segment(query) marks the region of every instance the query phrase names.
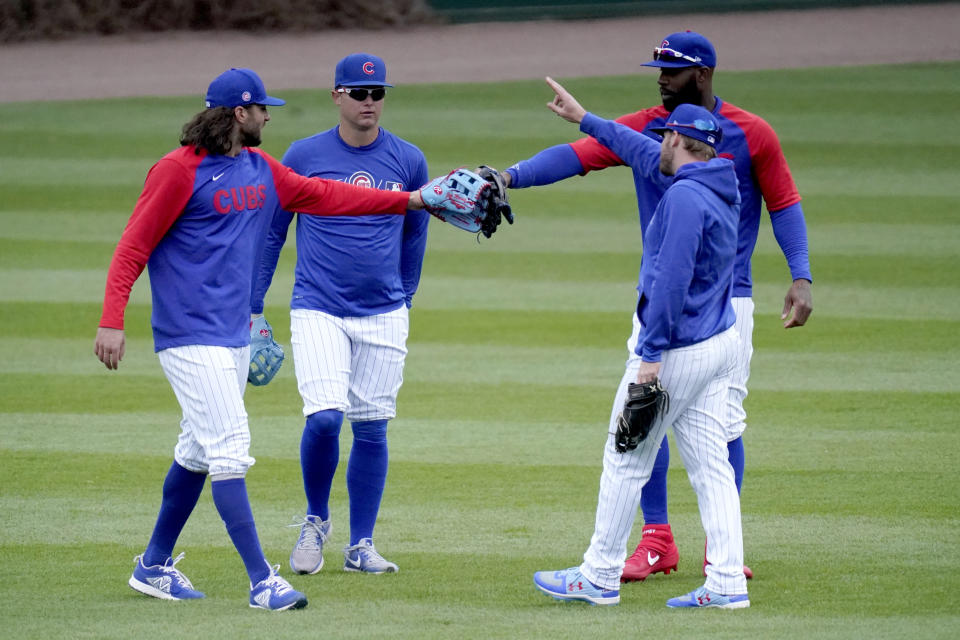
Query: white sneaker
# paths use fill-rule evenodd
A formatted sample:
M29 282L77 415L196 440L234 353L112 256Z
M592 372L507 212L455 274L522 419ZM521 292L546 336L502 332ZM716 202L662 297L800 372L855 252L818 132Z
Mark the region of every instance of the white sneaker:
M297 542L290 555L289 562L291 569L298 574L317 574L324 565L323 547L327 540L332 528L330 520L323 521L317 516L307 515L301 520L292 526L300 526L300 534Z
M400 570L397 565L384 559L375 549L371 538L363 538L356 545L345 547L344 552L345 557L344 570L352 572L363 572L372 574L395 573Z

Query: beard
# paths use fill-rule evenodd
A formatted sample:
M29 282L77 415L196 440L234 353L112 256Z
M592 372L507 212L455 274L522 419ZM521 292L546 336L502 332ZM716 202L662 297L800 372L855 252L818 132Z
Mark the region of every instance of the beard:
M674 153L673 152L673 148L664 143L661 148L661 153L659 163L659 169L661 173L667 176L671 176L675 173L673 170L672 165Z
M255 131L241 130L241 145L245 147L258 147L262 141L260 131Z
M695 75L691 75L687 83L675 92L665 93L661 89L661 95L663 106L667 111L672 112L675 108L681 104L701 104L702 97L698 88Z

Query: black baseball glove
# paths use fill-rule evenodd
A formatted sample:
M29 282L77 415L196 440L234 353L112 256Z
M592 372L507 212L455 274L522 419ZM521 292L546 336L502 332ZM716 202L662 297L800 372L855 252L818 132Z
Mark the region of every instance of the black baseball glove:
M490 188L484 191L478 204L486 213L481 223L481 233L489 239L497 229L504 217L509 224L513 224L514 218L511 207L508 201L507 187L499 171L486 165L481 165L477 170L477 174L490 183Z
M623 409L618 419L615 442L616 450L621 453L636 449L640 442L647 437L657 416L666 413L669 408L669 396L656 377L653 381L641 384L633 383L628 384L627 397Z

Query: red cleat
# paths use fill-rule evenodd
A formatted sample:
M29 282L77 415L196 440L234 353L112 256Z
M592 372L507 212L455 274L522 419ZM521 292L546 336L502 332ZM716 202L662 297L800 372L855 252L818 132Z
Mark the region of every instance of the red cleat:
M751 569L747 565L743 565L743 571L745 578L749 580L753 578L753 573ZM703 576L706 577L706 567L708 563L706 559L706 542L705 545L705 552L703 564Z
M642 581L652 574L660 572L666 575L677 570L679 554L673 538L671 529L669 524L645 525L643 531L642 538L633 554L627 559L621 577L621 582Z

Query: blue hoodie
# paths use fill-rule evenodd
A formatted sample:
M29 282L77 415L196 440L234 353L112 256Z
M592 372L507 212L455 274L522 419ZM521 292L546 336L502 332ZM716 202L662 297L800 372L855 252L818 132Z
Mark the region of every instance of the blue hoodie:
M639 279L637 312L642 325L636 351L645 362L660 362L663 351L696 344L729 328L736 319L731 303L740 201L734 162L721 158L715 158L707 162L688 163L680 168L659 203L644 233L642 258ZM580 129L597 138L630 165L652 173L659 162L660 144L628 127L587 114ZM658 179L670 181L669 177L660 174Z

